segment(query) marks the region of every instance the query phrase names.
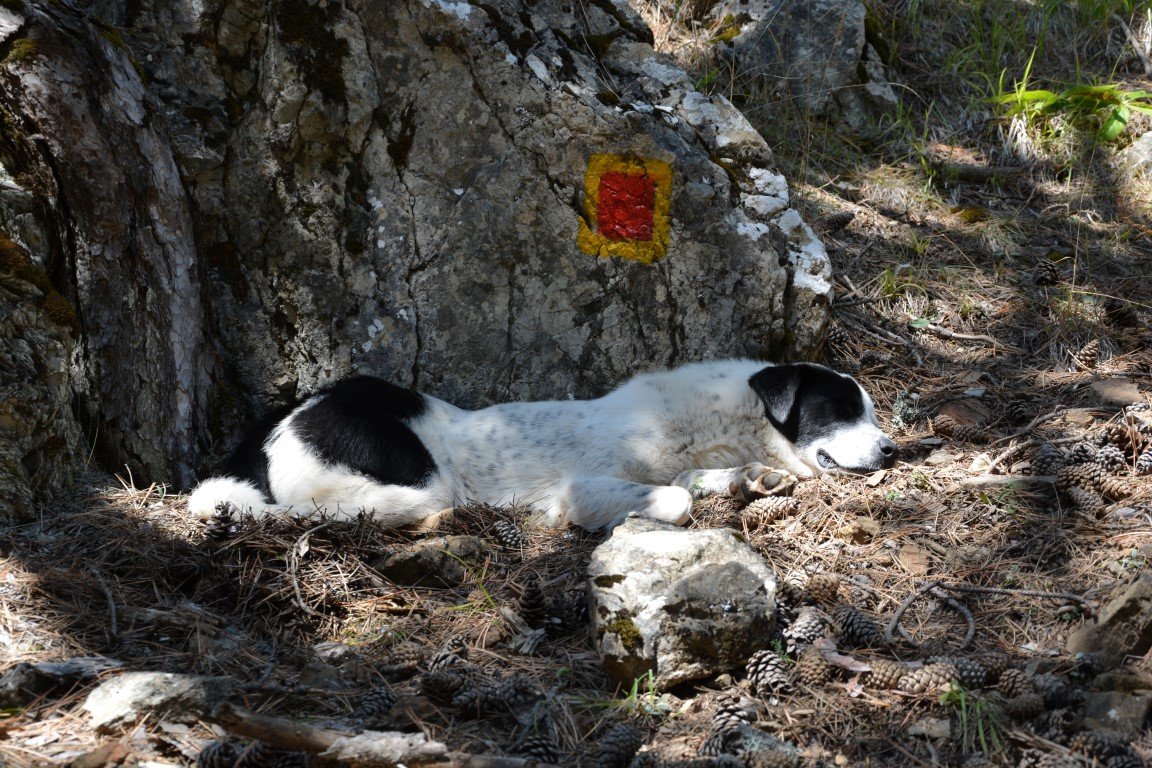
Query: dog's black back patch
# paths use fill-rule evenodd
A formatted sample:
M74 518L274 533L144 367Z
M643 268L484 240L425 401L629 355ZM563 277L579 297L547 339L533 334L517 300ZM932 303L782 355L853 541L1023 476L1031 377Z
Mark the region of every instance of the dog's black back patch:
M264 495L265 500L272 499L269 481L268 460L263 448L268 437L280 421L287 416L297 406L293 404L275 409L250 426L241 440L228 458L222 462L215 473L218 476L228 476L251 481Z
M865 405L861 390L853 379L820 365L807 363L766 367L749 378L749 384L764 404L767 417L787 439L797 445L805 445L818 438L828 436L838 425L851 424L865 418Z
M384 484L417 487L436 471L436 463L424 444L407 424L426 412L427 405L422 395L372 376L356 376L339 382L330 388L317 393L323 399L299 413L292 421L292 431L327 463L341 465L366 475Z

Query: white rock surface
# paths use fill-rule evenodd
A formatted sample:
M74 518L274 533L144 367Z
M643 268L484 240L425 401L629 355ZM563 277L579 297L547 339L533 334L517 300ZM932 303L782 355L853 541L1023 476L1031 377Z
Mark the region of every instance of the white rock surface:
M688 530L633 515L614 530L612 537L594 551L589 567L590 612L597 647L610 678L625 687L651 670L660 689L703 678L743 665L751 653L769 645L775 622L775 576L768 563L730 529Z
M153 719L162 718L168 721L192 722L203 716L217 704L231 696L234 690L234 682L229 678L153 672L129 672L113 678L103 683L90 693L84 704L84 709L90 714L92 726L100 732L131 724L146 715Z

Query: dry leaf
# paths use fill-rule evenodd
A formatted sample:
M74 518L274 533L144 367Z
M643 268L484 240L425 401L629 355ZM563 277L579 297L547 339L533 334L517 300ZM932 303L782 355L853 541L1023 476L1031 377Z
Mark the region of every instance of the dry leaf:
M928 573L931 563L931 556L929 550L916 544L906 543L900 547L895 554L896 561L904 570L913 575L923 575Z

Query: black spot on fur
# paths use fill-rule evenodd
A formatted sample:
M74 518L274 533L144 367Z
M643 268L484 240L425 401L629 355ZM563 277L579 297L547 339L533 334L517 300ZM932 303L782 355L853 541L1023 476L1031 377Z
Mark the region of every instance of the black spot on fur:
M840 425L851 424L864 418L865 407L860 388L853 379L824 367L808 363L766 367L749 378L749 384L764 404L767 417L788 440L799 446L804 446L821 437L826 437Z
M422 395L371 376L357 376L342 381L318 394L322 399L297 415L292 422L292 432L316 451L325 463L348 467L387 485L420 486L436 471L436 464L425 446L407 424L426 412L427 405Z
M273 410L251 426L233 452L217 469L215 476L230 476L238 479L251 481L262 493L266 501L271 500L272 496L269 484L268 461L263 449L266 440L277 424L295 408L296 403Z

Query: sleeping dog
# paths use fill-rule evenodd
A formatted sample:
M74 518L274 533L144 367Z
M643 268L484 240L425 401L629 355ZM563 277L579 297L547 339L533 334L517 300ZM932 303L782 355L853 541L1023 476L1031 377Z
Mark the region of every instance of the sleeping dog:
M777 365L748 360L720 360L640 375L600 399L500 404L472 412L366 375L348 378L282 412L249 433L218 475L201 483L189 497L190 512L207 519L222 502L254 514L323 511L341 517L367 512L387 525L400 526L420 522L458 503L526 504L548 524L612 528L633 511L675 524L686 522L695 497L728 491L733 483L768 472L766 464L805 478L836 470L867 472L893 466L897 446L879 429L871 397L850 377L812 363Z

